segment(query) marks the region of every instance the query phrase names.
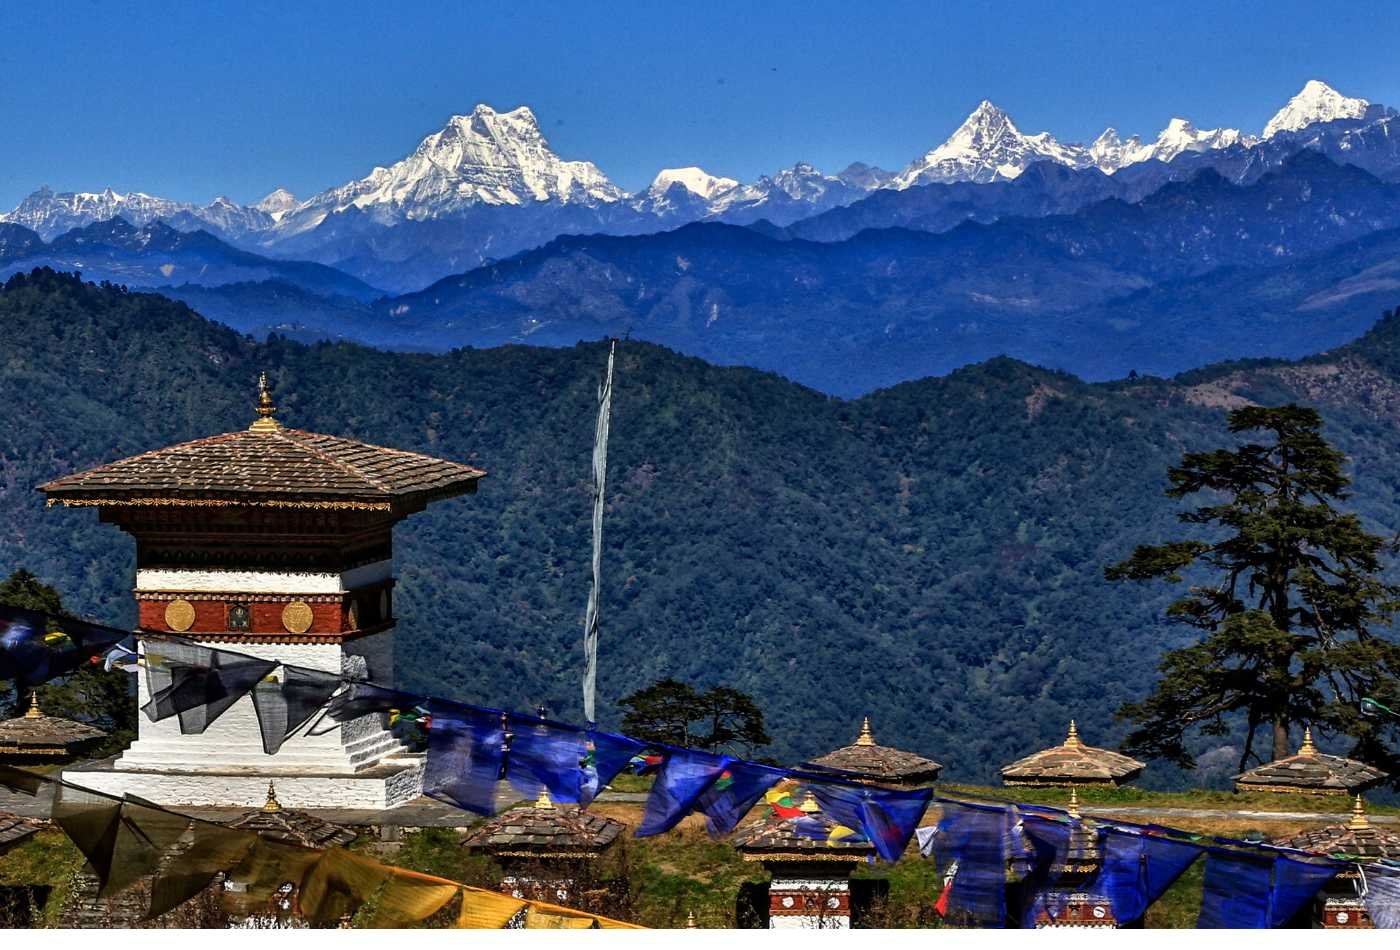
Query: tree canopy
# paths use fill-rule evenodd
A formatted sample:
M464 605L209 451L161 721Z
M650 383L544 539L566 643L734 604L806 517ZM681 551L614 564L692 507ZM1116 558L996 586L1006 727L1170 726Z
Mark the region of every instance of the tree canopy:
M618 702L625 711L622 725L623 731L640 740L750 756L754 749L770 744L771 739L765 731L762 711L751 697L733 688L719 686L701 691L669 677L633 693Z
M1351 737L1353 755L1384 767L1393 766L1394 754L1385 742L1387 726L1359 715L1362 696L1393 700L1400 692L1400 647L1375 632L1400 610L1400 589L1382 579L1382 557L1394 543L1364 529L1358 515L1337 508L1349 495L1344 456L1322 436L1322 416L1312 408L1290 404L1273 408L1251 406L1231 411L1226 424L1231 435L1263 435L1234 447L1187 453L1169 472L1169 498L1202 497L1204 503L1179 515L1181 522L1201 528L1204 535L1137 547L1131 557L1104 570L1108 580L1165 580L1180 585L1189 569L1203 577L1170 605L1167 615L1205 632L1200 642L1167 652L1160 663L1161 678L1150 697L1124 706L1120 713L1137 725L1125 743L1130 750L1192 765L1185 738L1194 727L1209 735L1226 735L1242 715L1246 730L1240 767L1255 757L1256 733L1266 730L1273 759L1291 754L1289 727L1306 724Z

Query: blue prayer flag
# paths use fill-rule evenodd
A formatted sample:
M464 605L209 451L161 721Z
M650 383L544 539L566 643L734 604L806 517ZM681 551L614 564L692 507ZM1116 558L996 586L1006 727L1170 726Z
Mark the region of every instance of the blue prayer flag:
M696 806L706 815L708 832L715 838L732 831L764 793L786 777L788 773L783 769L735 760L719 778L698 797Z
M808 786L820 804L825 815L836 822L861 832L873 845L881 858L892 863L901 857L932 797L931 789L897 790L857 785L841 785L825 782L813 782Z
M663 833L671 829L695 808L697 801L720 777L733 761L728 757L678 748L666 749L664 760L647 801L643 817L634 835L641 837Z
M1302 861L1286 856L1211 849L1207 857L1202 904L1197 923L1199 929L1264 929L1283 926L1314 897L1324 884L1338 873L1342 865L1329 862Z

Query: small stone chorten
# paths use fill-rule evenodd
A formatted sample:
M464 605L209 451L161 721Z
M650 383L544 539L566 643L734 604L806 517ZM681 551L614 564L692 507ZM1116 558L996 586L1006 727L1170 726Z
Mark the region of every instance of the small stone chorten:
M158 449L56 479L41 486L50 504L97 509L101 519L136 539L135 595L139 619L138 641L149 657L171 635L200 645L391 686L394 682L393 533L397 523L437 501L474 492L484 472L469 465L282 425L263 374L251 426ZM138 739L116 760L71 776L76 783L112 795L131 793L165 805L256 806L269 779L275 777L287 803L309 807L388 808L421 795L423 757L409 754L378 713L312 733L303 727L271 755L265 751L251 694L240 698L201 734L185 734L175 716L156 721L140 717ZM138 668L138 703L152 694L149 668Z
M40 708L37 691L31 692L29 706L21 716L0 722L0 760L50 759L71 756L90 744L106 737L108 733L96 727L65 718L45 714Z
M483 822L469 832L461 845L469 851L491 856L500 864L504 873L499 890L514 897L577 905L579 885L589 879L591 866L616 844L625 828L623 822L571 805L555 804L546 788L542 788L535 803L509 809Z
M1075 720L1070 720L1066 741L1060 745L1037 752L1002 768L1001 775L1004 784L1010 786L1119 786L1137 777L1145 767L1144 763L1115 751L1086 745L1080 738Z
M1084 892L1081 888L1090 881L1102 866L1103 857L1094 823L1081 815L1077 790L1072 786L1067 811L1072 825L1064 853L1056 855L1049 871L1056 888L1045 893L1041 907L1037 911L1035 926L1039 928L1112 928L1118 926L1111 904L1106 898Z
M936 781L942 768L940 763L906 751L878 744L873 737L869 717L865 716L859 735L854 743L807 762L803 765L816 770L829 770L850 773L859 781L907 787L919 786Z
M760 862L771 875L769 886L769 929L849 929L852 925L851 872L875 853L872 843L857 835L830 837L841 827L822 814L820 805L809 790L799 804L800 817L782 818L775 812L740 829L731 842L745 861Z
M230 828L251 831L268 840L314 848L324 848L347 845L358 836L353 830L325 820L304 811L284 809L277 797L274 783L269 780L266 803L259 809L250 811L227 823Z
M1400 861L1400 834L1378 828L1369 821L1362 796L1358 794L1354 800L1352 813L1348 821L1278 839L1272 842L1276 845L1344 859L1362 864L1381 860ZM1363 900L1358 897L1354 884L1361 876L1354 868L1340 873L1324 887L1317 902L1315 918L1317 925L1324 928L1371 929L1374 925Z
M1266 763L1234 777L1236 791L1286 792L1315 795L1354 795L1378 784L1388 778L1388 774L1373 766L1345 757L1321 753L1314 744L1310 727L1305 729L1303 742L1296 754Z

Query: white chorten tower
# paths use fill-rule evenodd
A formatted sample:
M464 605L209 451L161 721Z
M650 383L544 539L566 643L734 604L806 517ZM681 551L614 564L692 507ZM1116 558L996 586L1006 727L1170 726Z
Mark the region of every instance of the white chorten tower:
M51 505L97 507L102 520L116 525L136 538L139 633L173 633L205 645L389 685L393 684L392 529L397 522L434 501L473 492L484 472L462 464L281 426L263 378L256 419L249 428L160 449L41 485ZM422 758L406 752L386 728L381 714L362 717L313 737L300 729L273 756L265 753L251 696L244 696L201 734L182 735L178 716L154 722L141 715L138 740L107 768L70 770L65 777L76 784L118 794L129 792L163 804L257 806L263 801L269 779L275 778L280 799L291 807L385 808L409 801L421 794ZM140 703L151 696L144 666L139 677Z

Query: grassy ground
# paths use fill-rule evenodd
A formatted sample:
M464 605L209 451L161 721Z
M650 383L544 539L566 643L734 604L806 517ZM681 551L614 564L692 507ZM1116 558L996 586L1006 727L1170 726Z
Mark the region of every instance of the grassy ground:
M734 927L736 899L742 883L767 879L762 865L744 860L727 842L710 840L701 819L691 816L668 834L638 840L629 835L643 813L639 802L595 802L593 810L623 822L630 830L594 872L599 879L626 880L624 904L616 914L651 927L681 927L692 912L700 927ZM1091 816L1095 805L1223 811L1239 815L1191 817L1165 812L1156 818L1132 816L1132 820L1155 820L1187 831L1236 837L1255 833L1273 839L1320 825L1319 820L1267 819L1247 812L1311 812L1345 814L1350 808L1346 798L1259 794L1243 795L1204 791L1159 793L1130 789L1092 789L1080 793L1081 806ZM358 839L350 849L375 855L389 863L477 886L493 886L502 871L492 860L464 852L459 829L434 828L406 834L401 842L385 844L372 837ZM57 828L50 828L0 857L0 885L39 884L54 888L41 920L54 926L83 857ZM878 924L893 927L937 926L930 907L942 885L941 872L912 849L899 863L862 866L855 874L889 880L889 898L875 910ZM1146 923L1151 927L1192 927L1199 907L1204 862L1197 862L1149 912ZM938 792L949 797L1055 805L1068 803L1067 789L1001 788L939 785ZM617 791L645 791L651 780L629 776L613 784ZM1370 806L1372 814L1397 814L1399 807ZM937 809L930 809L924 824L937 821Z
M47 927L56 926L75 877L85 862L85 858L62 831L56 828L47 828L0 856L0 886L50 886L51 890L46 905L36 921Z

